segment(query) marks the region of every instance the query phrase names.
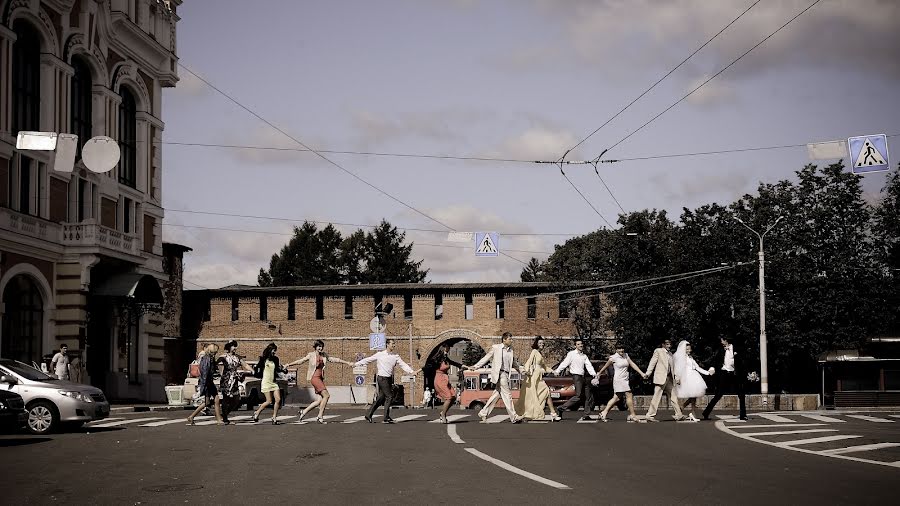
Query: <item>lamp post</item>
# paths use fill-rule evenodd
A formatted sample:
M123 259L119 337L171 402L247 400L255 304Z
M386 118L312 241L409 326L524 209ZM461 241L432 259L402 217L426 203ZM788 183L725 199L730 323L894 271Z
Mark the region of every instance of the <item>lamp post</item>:
M767 405L768 383L767 356L767 347L765 305L765 269L764 246L764 237L784 218L780 215L772 225L771 225L761 234L749 226L738 217L733 217L736 221L756 235L759 239L759 250L758 254L759 264L759 288L760 318L760 375L762 402L764 406Z

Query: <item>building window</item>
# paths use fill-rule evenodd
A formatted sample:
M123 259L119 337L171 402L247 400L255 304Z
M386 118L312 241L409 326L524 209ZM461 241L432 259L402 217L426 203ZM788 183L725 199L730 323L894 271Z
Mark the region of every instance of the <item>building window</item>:
M349 296L345 296L345 302L344 319L348 320L353 319L353 297L348 295Z
M296 316L296 300L295 296L288 296L288 300L287 317L288 320L295 320Z
M569 297L565 294L560 294L558 300L559 319L568 319L570 316L569 312L570 306L570 302Z
M472 293L464 293L465 303L465 319L470 320L474 319L474 312L473 297Z
M0 343L0 356L10 359L18 360L27 364L40 361L43 329L43 300L37 286L28 275L17 275L10 280L2 295L2 301L4 305L4 311L2 322L3 339Z
M435 320L441 320L443 316L443 309L442 294L438 293L434 295L435 307Z
M536 298L533 296L531 296L526 298L527 304L527 318L532 320L536 319Z
M31 200L31 188L32 162L30 158L21 155L19 158L19 212L26 214L35 214Z
M40 114L40 54L41 46L40 39L35 29L23 21L16 21L13 28L16 38L12 50L12 134L17 134L20 130L33 131L40 130L39 124Z
M78 222L81 222L92 217L91 207L92 201L92 184L85 179L77 178L76 212L76 217Z
M136 188L136 166L137 162L136 151L136 122L136 102L134 96L127 88L123 86L120 93L121 101L119 108L119 145L120 149L119 182L133 188Z
M211 299L207 299L203 302L205 302L204 306L203 321L207 322L212 320L211 319Z
M239 321L239 301L238 297L232 297L231 309L231 321Z
M496 319L505 319L505 305L504 294L500 292L495 294L496 314Z
M413 298L412 294L404 294L404 319L408 319L408 320L413 318Z
M75 58L72 63L74 71L71 86L71 105L70 110L71 114L71 133L78 136L77 155L80 159L82 149L86 141L92 137L92 83L90 69L82 59Z
M143 251L147 253L152 253L155 243L155 217L145 214L143 222Z
M315 299L315 320L324 320L324 296L318 294Z
M259 300L259 317L260 321L268 321L267 306L267 297L261 296Z
M122 231L127 234L131 233L133 228L132 223L132 207L133 203L131 199L123 197L123 227Z
M377 315L379 312L383 312L384 311L383 304L383 295L374 295L374 308L373 315Z
M119 341L118 345L119 361L119 372L124 373L128 379L129 383L135 384L139 382L139 336L138 319L129 315L127 324L121 326L119 330Z

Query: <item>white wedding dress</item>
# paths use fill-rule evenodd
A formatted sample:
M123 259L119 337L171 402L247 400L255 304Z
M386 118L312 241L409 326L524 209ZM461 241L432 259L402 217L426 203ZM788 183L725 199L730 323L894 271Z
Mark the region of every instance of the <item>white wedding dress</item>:
M709 375L708 371L700 368L694 359L690 356L688 356L686 351L687 341L681 341L674 356L675 374L680 383L675 385L675 395L680 399L685 400L698 397L705 395L707 386L705 381L701 375Z

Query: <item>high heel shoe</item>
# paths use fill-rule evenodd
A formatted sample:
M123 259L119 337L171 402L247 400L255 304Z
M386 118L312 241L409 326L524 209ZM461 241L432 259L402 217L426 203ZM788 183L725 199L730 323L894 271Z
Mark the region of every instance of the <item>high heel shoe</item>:
M190 426L194 426L195 424L195 422L193 418L191 417L190 416L187 420L188 423L185 425Z
M440 423L445 424L449 423L448 422L447 419L444 415L440 415Z
M327 424L328 422L323 419L325 418L321 417L317 417L316 419L317 423L322 424Z
M254 414L252 417L252 422L254 423L258 423L259 421L259 415L255 413Z
M277 425L281 424L281 422L274 418L272 420L272 425Z

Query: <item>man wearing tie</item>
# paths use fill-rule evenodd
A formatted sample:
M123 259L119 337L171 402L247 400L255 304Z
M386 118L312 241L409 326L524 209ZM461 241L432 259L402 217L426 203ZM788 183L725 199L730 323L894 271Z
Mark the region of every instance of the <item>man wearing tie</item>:
M727 337L720 337L722 348L717 354L716 363L722 364L716 387L716 393L703 412L703 419L708 420L711 413L715 406L727 389L732 388L736 391L739 401L739 420L747 420L745 402L745 397L743 385L743 379L744 371L742 367L742 361Z
M378 395L375 402L371 405L365 417L369 423L373 423L372 415L379 406L384 405L384 416L383 423L395 423L390 416L390 410L393 399L393 387L394 369L398 365L409 374L418 374L393 351L396 342L392 339L388 339L386 343L386 349L376 353L353 364L355 366L365 365L373 361L377 361L377 383Z
M657 422L655 416L657 412L663 393L667 395L670 403L674 406L675 415L674 416L675 420L683 420L683 416L679 399L674 395L674 370L673 359L670 351L671 343L670 339L665 339L654 352L646 371L646 377L653 373L654 393L651 402L645 417L646 421Z
M514 369L519 372L519 365L515 358L512 346L512 333L506 332L502 334L502 343L493 345L486 355L474 365L466 368L470 370L479 369L491 361L491 373L490 377L495 389L488 401L479 413L482 422L485 422L500 397L503 401L512 423L520 423L521 419L515 411L509 385L509 373Z
M575 341L575 349L569 352L563 361L554 371L554 375L559 375L562 371L568 367L570 373L573 377L575 391L575 395L557 409L560 418L565 410L576 411L583 400L584 402L584 416L580 419L585 420L590 420L590 413L594 405L594 401L591 390L590 385L586 385L585 378L586 373L590 374L590 378L597 375L587 355L583 353L583 342L580 338Z

